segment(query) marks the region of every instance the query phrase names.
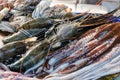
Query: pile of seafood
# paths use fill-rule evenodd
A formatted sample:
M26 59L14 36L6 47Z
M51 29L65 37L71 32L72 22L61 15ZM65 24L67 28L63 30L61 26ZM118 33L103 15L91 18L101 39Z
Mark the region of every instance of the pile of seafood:
M120 16L114 16L120 9L120 7L106 14L94 14L86 12L80 14L72 13L72 9L69 8L65 5L57 5L50 7L51 0L41 0L43 1L37 0L0 0L0 39L1 37L0 44L0 79L7 80L98 80L112 80L110 76L114 76L114 80L119 80L120 78L120 50ZM108 79L108 75L110 78Z

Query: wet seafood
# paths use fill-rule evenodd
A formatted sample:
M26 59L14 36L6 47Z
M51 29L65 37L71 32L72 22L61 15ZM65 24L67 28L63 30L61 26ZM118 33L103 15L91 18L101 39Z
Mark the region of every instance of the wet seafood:
M34 18L39 18L40 15L41 17L45 9L49 8L49 6L52 0L42 0L37 6L35 10L33 11L32 16Z
M61 26L68 26L68 29L69 27L70 29L69 25L70 26L74 26L72 30L71 28L72 31L72 32L76 32L77 34L77 30L79 32L78 28L79 30L80 28L80 32L83 28L87 27L89 27L85 29L94 28L96 26L102 25L103 24L112 22L112 21L108 19L118 10L120 9L119 8L115 9L115 10L108 13L107 14L96 17L91 18L90 14L85 15L84 13L82 18L80 14L80 16L76 16L80 18L75 19L76 22L71 22L67 23L67 22L64 24L60 25L60 27L58 27L58 31L56 32L60 31L59 28L62 30ZM72 18L69 19L72 20L74 21L75 20L73 19L77 17L72 17ZM67 27L64 27L62 28L66 30L67 28ZM73 30L76 29L75 31ZM93 27L90 27L91 26Z
M23 4L25 2L25 0L15 0L15 2L14 2L14 8L17 8L17 10L23 10L24 7L24 4ZM23 2L23 3L22 3Z
M28 12L32 9L32 11L35 7L40 1L41 0L16 0L14 3L14 9L21 11L25 11ZM26 11L26 10L27 10L28 11Z
M39 28L37 29L45 28L49 28L53 25L54 21L53 19L47 18L40 18L36 19L33 19L29 21L26 22L19 27L18 30L21 29L30 29Z
M10 70L7 66L2 63L0 63L0 69L8 71L10 71Z
M58 69L58 64L55 64L58 62L63 59L63 62L65 62L64 59L65 58L67 57L69 58L68 59L69 60L65 59L69 62L64 64L68 65L68 63L72 65L71 63L75 62L78 58L79 59L78 53L79 55L80 50L77 49L80 47L78 47L75 45L76 46L71 45L71 47L68 47L68 50L61 50L64 51L60 53L59 51L56 53L52 55L54 57L52 58L51 55L46 59L50 60L46 63L44 64L46 64L44 67L44 65L39 68L36 68L37 66L36 67L29 69L27 69L29 70L25 72L25 74L29 74L30 73L31 74L34 68L35 68L36 72L37 73L39 73L41 69L46 72L44 73L43 71L43 75L41 74L38 76L42 76L52 72L57 72L58 71L62 68L63 70L63 66L60 66L60 69L59 67ZM86 63L85 62L84 58L83 61L84 63L80 66L73 66L75 67L79 67L75 69L77 69L83 66L88 63L90 61L98 56L100 56L100 52L99 54L95 56L93 53L93 56L90 56L92 57L87 59L86 57ZM82 43L83 42L82 41L87 38L89 42L89 40L91 40L93 36L93 35L98 34L94 31L94 33L93 34L91 33L91 35L92 36L83 38L83 40L81 40L81 43L76 43L78 44L76 45L85 44L88 42L85 43ZM104 47L102 46L108 45L109 41L111 41L110 39L107 43L107 40L105 43L94 50L93 51L93 52L96 51L96 50L101 48L101 49ZM85 46L91 45L92 48L89 49L88 47L88 51L93 49L94 48L96 47L92 47L92 43L94 43L93 41L90 45L89 43ZM71 57L70 59L68 56L72 54L75 50L77 50L79 51L74 52L77 54L75 55L69 56ZM80 60L77 62L75 63L79 65L80 64ZM109 46L106 46L106 49L105 50L109 48L111 46L107 47ZM77 58L73 59L73 62L72 60L72 58L73 58L75 57ZM58 70L57 68L55 71L54 70L57 66ZM73 48L77 47L76 49ZM87 50L87 46L86 49L84 50ZM92 31L89 32L89 33L92 32ZM57 39L61 40L58 38L57 38ZM80 46L82 47L84 45ZM103 54L102 51L101 54ZM83 54L82 51L81 53ZM69 69L68 66L67 68ZM89 38L91 37L91 39ZM111 44L112 46L112 43ZM60 62L59 64L60 65ZM37 69L39 70L36 70Z
M34 20L31 20L21 25L21 27L17 29L34 29L34 30L37 30L37 27L38 29L41 29L41 32L44 31L45 29L48 29L50 26L53 25L53 23L54 22L53 19L49 19L49 18L43 18L43 19L42 18L39 18L39 19L34 19ZM4 40L3 40L5 43L8 43L6 41L12 38L13 36L9 37ZM23 30L21 30L15 34L13 34L15 36L17 34L18 35L23 33L20 33L22 31L24 32ZM29 33L29 30L26 31L27 33ZM10 23L13 26L14 24L13 24L14 22L13 23ZM25 37L23 35L20 35L23 36L22 38L24 39L23 37ZM15 41L12 39L13 41ZM18 17L19 20L19 17ZM44 22L43 22L44 19ZM17 37L16 38L18 39ZM40 26L40 25L42 25ZM21 17L20 18L21 18ZM45 21L46 20L46 21ZM17 23L16 24L17 24ZM17 25L16 26L17 26ZM35 29L34 29L35 28ZM18 34L17 34L18 33ZM26 34L25 34L26 35ZM32 34L31 34L32 35ZM29 35L28 35L29 36ZM20 38L20 37L19 37ZM15 38L14 38L15 39Z
M77 30L75 29L76 26L72 25L67 26L64 28L64 26L61 26L62 28L58 31L57 35L52 37L51 39L48 40L49 41L49 43L47 42L47 44L46 45L43 43L43 44L39 44L39 46L38 47L42 47L43 50L44 50L45 47L46 51L44 51L44 56L48 52L48 49L46 49L47 46L50 46L51 44L49 44L54 41L55 44L56 42L64 40L64 39L68 38L74 35L74 31L73 30ZM12 67L15 67L15 65L17 66L17 65L20 66L20 61L18 61L19 64L17 64L10 66L12 68ZM39 52L37 55L34 55L35 56L39 55L39 53L43 53L43 51L41 51L41 48L40 48L40 50L37 50ZM33 54L32 51L36 51L37 48L34 48L33 50L30 50L31 52L29 53ZM20 59L24 61L23 59L27 59L27 57L25 57L23 59ZM31 56L30 54L27 53L28 56ZM66 32L67 32L66 35L63 35ZM23 66L23 69L25 69L24 67L26 66ZM63 29L66 29L63 31ZM33 62L30 62L30 63L33 63ZM31 65L28 63L28 65ZM44 45L43 47L42 45ZM27 70L28 68L26 68ZM21 63L24 64L24 63ZM36 65L34 64L34 65ZM14 69L16 69L14 68ZM62 31L62 32L61 32ZM38 59L39 60L39 59ZM40 59L41 60L41 59ZM27 67L28 67L28 66ZM30 68L30 67L29 67Z
M33 29L25 30L21 30L16 33L12 34L12 35L5 38L3 40L4 43L9 43L10 42L23 40L28 38L33 37L39 35L43 35L40 33L46 30L45 28L42 29Z
M16 28L16 29L24 23L29 20L30 20L32 19L26 16L17 16L19 17L14 17L12 22L10 22L10 26L11 25Z
M59 25L57 26L59 26L58 29L58 30L55 35L52 36L48 39L51 43L53 45L58 42L63 42L61 41L65 42L64 41L71 38L75 35L79 33L79 31L83 30L85 28L81 28L81 24L78 22L79 23L75 22L77 23L72 22L74 23L67 23ZM88 51L84 53L86 53L90 51L95 48L94 46L100 45L100 47L96 48L95 51L98 50L99 50L99 48L103 49L103 46L106 46L106 49L105 50L111 46L107 47L109 46L107 46L111 39L107 41L101 45L99 43L98 45L96 41L95 44L93 41L94 45L93 47L92 44L92 43L85 45L87 46L91 46L90 50L88 47L86 47L85 47L87 51L87 48L88 48ZM93 56L92 56L89 58L88 56L89 60L88 58L86 62L90 61L92 59L93 61L94 57L94 53ZM30 72L35 70L32 70L37 67L38 68L37 66L27 71L26 73L29 73L30 70ZM77 58L74 58L73 62L77 60L76 59L80 58L79 57L78 55ZM95 58L98 56L100 56L100 52L98 55L97 54ZM108 14L112 15L114 13L109 14L111 13ZM53 62L53 66L56 62L55 63ZM55 60L50 60L52 61L54 61ZM46 68L45 71L47 71ZM108 18L110 17L105 17ZM103 42L102 40L101 43ZM52 69L51 67L50 70ZM48 72L49 74L49 69ZM52 72L51 70L50 72ZM67 27L64 27L65 26ZM112 45L112 42L111 43ZM49 45L50 47L50 44ZM77 55L77 52L76 53Z
M61 41L74 35L74 31L72 31L77 29L73 29L77 27L73 25L71 25L69 26L66 26L64 29L64 26L61 26L61 28L58 32L56 36L54 36L46 42L47 41L43 42L42 41L42 45L41 43L31 50L27 52L29 53L26 53L26 57L24 57L22 58L12 65L10 65L11 70L12 69L16 69L19 70L20 66L22 67L20 68L27 70L25 69L31 68L31 64L34 63L33 66L34 64L36 68L36 65L38 66L42 65L43 63L44 62L41 63L41 57L40 59L37 59L39 57L37 56L40 56L44 54L45 55L47 55L47 53L49 50L50 45L54 45L52 44L60 41ZM35 62L32 61L34 60L30 60L28 64L28 57L31 57L32 54L34 58L35 55L36 57L36 60L37 60L40 62L40 64L35 64L39 62L37 62L38 61ZM62 35L65 33L66 31L66 35ZM36 48L38 52L36 54ZM46 57L44 56L43 56L42 59ZM20 62L24 61L23 62L23 63ZM42 51L41 49L42 47ZM27 60L27 64L26 62ZM20 65L22 64L22 66Z
M56 19L69 18L73 16L72 12L71 14L71 9L64 5L56 5L52 7L48 7L44 9L46 10L37 10L37 9L32 13L32 17L35 18L48 17ZM37 13L35 12L39 11L39 13ZM40 11L41 11L41 12L40 13Z
M4 31L7 32L14 33L16 31L14 27L11 26L9 22L3 21L0 23L0 30L4 32Z
M31 1L27 0L26 3L27 5L25 9L23 10L29 13L32 13L37 5L41 0L36 0L32 1L32 0Z
M3 8L8 8L12 9L13 7L13 3L11 2L6 2L8 3L4 3L0 4L0 10L5 9Z
M68 62L69 63L69 66L63 69L61 69L60 73L63 73L64 74L65 73L66 74L66 73L70 73L70 72L76 71L77 69L82 68L84 65L89 63L90 64L91 61L97 57L98 57L101 55L111 46L112 43L115 41L111 42L110 46L108 46L108 45L110 41L106 42L101 45L100 46L95 48L95 49L90 52L90 54L93 54L88 57L85 58L82 58L80 59L81 60L75 61L76 59L79 59L81 57L75 59L75 60L72 60L70 61L70 58L73 58L71 57L69 58L68 56L68 59L65 60L69 60L70 62ZM75 61L76 62L70 63L70 62ZM98 51L99 50L98 54L96 51ZM63 62L63 64L67 62ZM75 56L77 56L76 54ZM58 72L59 72L59 69ZM95 52L96 52L96 53ZM95 53L95 54L94 54ZM74 57L73 57L74 58Z
M120 67L119 69L120 63L119 62L120 54L119 56L120 50L120 31L119 33L120 26L120 22L116 23L116 18L120 16L113 17L114 13L120 9L118 8L114 10L109 13L102 15L89 13L89 11L81 14L77 14L71 13L71 9L64 5L57 5L50 7L51 0L24 0L7 0L3 1L0 1L0 12L1 18L0 29L2 33L6 36L3 40L3 45L0 49L0 75L2 79L10 79L37 80L36 78L32 78L24 77L27 76L41 78L44 80L80 80L78 79L85 80L95 80L106 75L110 75L115 73L119 73ZM17 73L11 72L10 70L19 72L24 74L25 76Z
M87 34L83 34L85 35L81 37L78 39L82 38L80 41L76 40L63 48L62 48L59 50L53 53L48 55L47 58L47 63L44 64L46 64L46 68L45 66L41 66L44 67L42 68L46 70L44 71L48 73L43 73L45 74L50 73L54 71L54 67L51 66L53 66L60 61L65 58L71 55L75 50L74 48L77 48L79 45L81 47L90 40L93 38L91 37L95 37L93 36L97 33L95 32L99 29L95 30L93 30L88 32L89 35L90 34L92 35L90 36L83 37L86 35L87 35ZM40 72L38 67L38 70L35 72L38 73ZM40 74L36 76L40 76L41 75L42 77L42 71L41 74ZM28 73L30 72L26 72L26 74ZM82 42L85 41L87 42Z
M18 80L16 79L25 80L39 80L41 79L34 78L30 78L23 75L19 73L10 71L5 71L1 69L0 72L1 79L6 80Z
M22 70L23 70L23 71L35 66L39 66L42 65L45 60L46 59L44 59L48 52L49 44L51 44L47 41L42 41L44 42L40 43L31 49L26 53L24 57L23 57L19 60L14 63L9 65L10 69L19 71Z
M68 57L68 59L69 60L65 59L68 61L72 61L72 57L74 61L74 57L76 57L76 58L80 56L80 55L76 54L80 52L80 50L77 49L81 48L79 49L85 48L83 46L89 41L98 33L95 32L99 30L99 28L92 30L87 33L82 36L84 37L79 37L81 38L78 42L78 40L74 42L73 42L71 46L67 46L68 48L67 49L65 48L61 51L62 50L57 51L53 54L49 56L48 55L48 60L49 60L47 64L48 67L49 67L51 68L46 68L49 70L44 69L46 70L44 71L49 71L47 72L52 71L55 69L53 68L52 67L53 66L59 62L63 59L63 63L64 61L65 63L64 58ZM85 35L89 34L91 34L89 36L85 36ZM90 45L89 42L88 45ZM75 55L70 55L73 54ZM81 51L82 54L81 55L83 54ZM71 56L69 57L67 56Z
M87 26L87 27L92 26L95 25L93 26L103 24L105 23L103 22L107 23L108 21L108 23L112 21L113 20L109 20L114 14L114 13L120 9L120 7L118 7L118 8L108 13L101 16L96 17L92 19L89 19L85 21L81 24L81 28L83 25L83 27ZM91 24L92 22L93 24ZM90 23L90 24L89 25L89 23ZM96 24L94 24L94 23L95 23ZM85 25L84 26L84 24L85 24ZM86 24L87 24L87 25L86 26Z
M40 27L44 28L42 27L46 28L44 27L49 28L50 28L50 26L60 22L63 22L65 21L65 22L69 20L69 21L73 21L74 20L82 17L86 15L84 14L79 14L81 15L77 15L68 19L64 19L63 21L62 20L58 20L58 21L54 19L48 18L41 18L33 19L29 21L28 21L20 26L18 29L18 30L22 28L25 29L38 28L42 28ZM33 25L33 23L34 23L34 24Z
M0 60L3 61L9 59L9 58L14 56L20 54L24 53L26 50L26 44L23 42L11 42L13 43L9 43L0 48L0 53L1 57L0 55Z
M5 8L1 10L0 13L0 20L2 20L8 13L10 9L9 8Z
M26 13L25 12L12 9L10 12L14 17L22 16Z
M13 13L12 15L9 11L8 14L1 20L6 21L11 21L13 18Z
M99 42L97 42L97 44L102 42L102 44L99 45L94 45L95 46L94 49L90 50L91 47L88 47L88 49L84 49L86 51L86 50L90 50L89 52L87 52L87 53L85 52L86 54L83 56L78 58L78 59L76 58L78 61L73 62L71 60L75 58L73 57L72 56L76 56L76 57L79 56L79 54L76 55L73 53L70 55L71 56L71 59L68 57L68 58L65 58L65 60L68 60L69 62L72 62L72 63L68 64L66 63L66 65L64 64L64 66L59 66L58 69L52 72L53 73L49 75L47 80L55 80L56 78L57 80L69 80L69 79L73 79L73 80L79 80L79 79L82 79L82 80L90 80L90 79L94 79L95 80L105 75L107 75L107 74L114 74L114 73L118 73L119 72L118 69L120 68L116 66L119 66L119 62L116 63L116 61L118 61L119 60L119 52L120 52L120 49L119 49L119 43L120 43L119 39L120 39L120 33L118 29L120 29L120 23L111 23L111 24L107 24L107 25L101 26L101 28L100 29L98 29L98 31L95 31L98 34L95 34L95 36L93 36L93 38L89 41L89 43L86 43L86 44L89 44L89 43L93 44L92 42L94 42L94 41L99 41ZM96 57L100 57L100 55L102 55L105 54L105 52L107 52L107 55L106 56L104 56L104 58L100 58L100 60L90 65L87 65L86 67L80 69L80 66L83 64L84 64L85 67L86 62L90 64L92 62L96 59ZM94 60L90 61L89 57L90 57ZM95 69L95 66L97 67L97 70L95 70L93 71L93 69ZM106 73L106 70L110 69L110 71ZM78 53L81 51L82 52L81 50L79 51L79 50L77 50L78 51ZM101 67L100 65L104 65L104 66ZM79 69L77 72L76 69ZM83 45L83 48L85 45ZM86 59L88 59L87 62ZM74 75L74 74L77 74L77 75ZM94 74L97 74L97 75L94 75ZM94 44L96 44L95 42ZM107 46L105 47L105 45ZM78 60L79 58L80 60ZM90 62L88 62L89 60ZM98 69L98 67L100 68ZM91 72L90 70L92 70ZM100 71L101 73L99 73ZM52 78L51 76L53 76ZM79 76L78 78L77 76ZM93 31L94 31L94 28ZM89 37L89 34L88 34ZM63 64L60 64L63 65ZM107 43L107 45L106 44ZM89 45L89 46L91 46ZM88 55L90 55L88 56ZM63 60L64 61L64 59ZM112 61L111 60L112 59ZM70 66L68 67L68 66ZM65 68L63 69L63 68ZM79 74L79 73L81 73ZM85 74L83 75L83 74ZM99 28L99 27L98 27ZM96 29L97 29L97 28ZM82 39L81 39L82 40ZM105 43L105 44L104 44ZM115 53L114 52L115 52ZM83 53L82 53L83 54ZM113 54L114 53L114 54ZM88 57L88 58L87 57ZM82 63L81 63L82 62ZM105 64L105 65L104 64ZM79 67L78 67L79 66ZM93 67L94 67L94 68ZM117 68L117 69L116 68ZM104 71L105 70L105 71ZM70 72L70 73L69 72ZM69 73L69 74L68 73ZM99 74L98 73L99 73ZM51 77L51 78L50 77ZM74 79L75 78L75 79Z

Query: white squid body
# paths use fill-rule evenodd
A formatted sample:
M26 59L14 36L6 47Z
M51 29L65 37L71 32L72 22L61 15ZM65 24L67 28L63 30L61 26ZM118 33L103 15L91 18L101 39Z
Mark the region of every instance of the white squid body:
M7 15L10 10L9 8L5 8L1 10L0 13L0 20L1 20Z
M32 16L34 18L38 18L43 16L43 14L44 10L48 8L50 5L52 1L53 0L44 0L40 1L40 2L37 6L35 10L33 11Z

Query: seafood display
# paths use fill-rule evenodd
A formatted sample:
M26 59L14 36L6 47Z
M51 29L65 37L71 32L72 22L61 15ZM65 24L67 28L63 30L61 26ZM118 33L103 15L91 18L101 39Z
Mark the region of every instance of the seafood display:
M113 76L115 80L119 80L120 72L120 59L119 61L120 55L120 16L116 14L118 14L120 7L119 7L112 11L105 14L89 13L89 11L79 14L73 13L71 8L70 8L64 4L57 4L51 7L50 5L53 0L3 0L5 1L0 0L0 21L1 19L0 26L0 79L7 80L19 80L17 79L24 80L102 80L107 79Z
M81 79L82 80L91 80L91 79L95 80L103 76L113 74L119 72L119 56L120 50L119 43L119 35L120 23L113 23L105 25L99 27L92 30L89 30L93 33L87 32L86 34L88 35L84 36L84 35L82 36L87 37L88 43L86 40L86 44L85 42L82 42L84 38L80 39L80 41L78 41L81 46L80 47L78 50L76 50L78 47L75 49L74 49L75 47L70 51L75 50L70 56L69 56L65 58L58 62L57 63L58 67L49 75L44 79L49 80L71 80L69 79L77 80ZM50 60L49 62L50 66L52 63L52 65L56 63L56 60ZM78 43L77 42L75 46L77 46ZM85 45L81 45L84 43ZM54 56L53 59L55 59ZM53 70L55 68L54 66ZM101 42L96 42L99 41ZM70 45L73 46L75 45ZM74 60L76 59L77 61ZM95 70L96 69L98 70ZM95 75L96 74L98 75Z

